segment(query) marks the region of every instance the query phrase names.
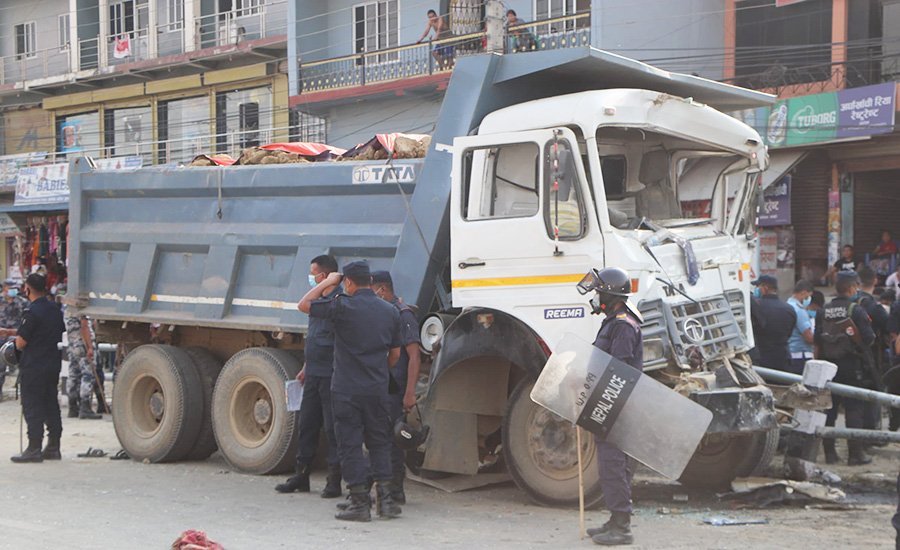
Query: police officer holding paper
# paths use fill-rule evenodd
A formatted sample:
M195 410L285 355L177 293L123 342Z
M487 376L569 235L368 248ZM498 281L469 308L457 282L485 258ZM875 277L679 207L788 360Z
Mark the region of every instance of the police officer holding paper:
M586 289L597 291L592 303L595 313L601 312L606 315L593 345L638 370L643 370L643 348L640 315L627 299L631 292L631 279L626 271L616 268L607 268L600 271L594 271L592 280ZM632 513L631 484L633 474L629 457L616 447L595 436L599 471L599 481L611 518L602 527L587 529L594 543L601 545L628 545L634 541L630 526L630 518ZM584 291L585 280L580 285Z
M335 340L333 373L331 386L332 404L341 470L350 491L350 505L335 515L337 519L351 521L370 521L369 489L366 484L369 467L363 453L363 443L368 450L372 476L376 487L376 514L383 518L399 517L402 509L393 501L391 485L392 474L391 467L392 434L390 429L389 370L400 357L399 313L395 307L378 297L371 288L371 275L367 262L357 261L344 265L343 274L331 273L301 299L298 308L313 318L327 319L333 323ZM345 293L330 299L321 299L326 289L336 286L343 281Z
M870 348L875 336L864 308L856 303L860 285L858 274L852 271L840 271L836 276L836 289L838 296L826 305L819 315L815 330L816 357L835 363L839 367L834 382L859 387L866 387L874 383L874 366L871 362ZM864 402L832 394L833 406L827 413L826 426L834 426L839 407L843 403L846 417L845 421L847 428L864 428ZM864 454L862 443L858 441L848 440L848 466L869 464L872 458ZM826 463L832 464L841 460L836 452L834 439L823 439Z

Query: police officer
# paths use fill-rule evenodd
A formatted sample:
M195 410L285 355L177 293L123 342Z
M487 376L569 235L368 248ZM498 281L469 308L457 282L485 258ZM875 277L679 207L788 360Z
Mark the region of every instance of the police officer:
M388 390L390 369L400 357L399 311L379 298L371 288L371 275L367 262L356 261L343 266L343 274L331 273L300 300L299 309L314 318L328 319L334 324L335 346L334 372L332 378L332 404L341 470L350 491L350 506L334 515L337 519L352 521L370 521L369 492L366 482L370 467L363 454L363 443L368 450L372 476L376 487L376 513L384 519L400 516L401 510L391 497L391 451L392 441ZM320 299L327 289L343 281L346 293L331 299Z
M594 308L606 315L594 343L596 347L639 370L643 370L643 346L639 315L626 299L631 294L631 279L626 271L616 268L607 268L597 272L593 286L599 306ZM614 446L595 436L599 473L599 480L607 508L611 513L611 519L601 527L586 530L595 543L601 545L626 545L634 542L630 526L630 518L632 513L631 484L633 473L628 456Z
M887 346L887 327L890 315L873 295L877 279L877 273L871 267L864 265L857 270L860 286L857 303L867 312L875 338L869 350L870 355L868 356L879 376L884 372L884 357ZM864 402L864 429L880 429L882 411L881 406L874 403ZM881 389L879 385L876 383L871 385L869 389ZM874 443L870 446L885 446L887 443Z
M874 340L874 334L866 311L855 302L859 287L858 273L851 271L841 271L836 276L836 289L838 296L826 305L819 314L815 330L816 357L835 363L839 367L834 382L860 387L864 387L872 382L870 358L867 351ZM846 427L851 428L863 428L864 402L832 394L833 406L827 413L826 426L834 426L840 404L844 405ZM864 454L861 442L848 439L848 466L869 464L872 458ZM839 462L834 439L823 439L826 463L833 464Z
M29 303L26 299L18 295L18 291L13 280L4 280L2 284L2 291L3 299L0 303L0 331L0 337L5 338L11 336L15 336L16 329L21 322L22 316ZM2 388L4 384L6 375L6 370L4 367L0 372L0 401L2 401Z
M760 366L786 371L791 369L791 358L788 342L797 322L797 314L791 306L779 299L778 294L778 283L776 277L769 275L762 275L750 284L756 286L755 294L758 299L756 313L753 317L754 338Z
M39 274L30 274L25 283L25 293L31 303L24 313L22 322L17 332L16 347L22 351L19 375L23 413L26 422L29 442L28 448L20 455L10 458L14 463L40 462L44 459L60 459L60 440L62 429L60 410L57 398L57 384L61 367L61 353L57 346L65 329L62 312L58 306L47 298L46 278ZM41 448L45 424L48 432L48 442L42 453Z
M807 308L811 305L814 289L811 283L805 280L801 280L795 285L792 296L788 298L787 304L794 309L796 316L796 322L788 343L791 356L790 371L795 374L802 374L805 366L806 361L814 358L814 329L812 319Z
M68 418L101 419L102 415L94 412L91 406L92 392L95 381L94 371L95 359L92 332L89 319L87 317L68 312L64 317L68 343L69 366L66 388L69 400Z
M420 342L418 320L412 308L406 305L394 293L392 278L388 271L374 271L372 275L372 287L377 295L397 308L400 316L400 339L401 349L400 358L390 371L392 392L389 392L391 407L391 423L395 423L403 416L404 412L409 411L416 403L415 391L421 363L419 346ZM393 473L392 494L394 501L401 505L406 503L404 488L405 472L404 451L395 442L392 448L392 469Z
M320 493L321 498L335 498L341 495L341 471L338 456L338 447L335 435L332 408L331 388L334 358L334 329L332 320L320 317L310 317L304 348L305 364L296 378L303 386L303 396L298 421L299 440L294 476L274 488L281 493L310 492L309 473L311 464L317 452L321 429L324 425L329 448L327 456L328 470L325 487ZM338 271L336 259L330 255L319 255L311 261L309 271L309 284L312 289L324 281L328 275ZM330 300L342 292L341 284L322 287L323 299Z

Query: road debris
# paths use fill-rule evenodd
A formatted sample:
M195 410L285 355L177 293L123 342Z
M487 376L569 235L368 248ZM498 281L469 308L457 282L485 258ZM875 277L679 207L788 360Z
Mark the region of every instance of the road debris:
M719 496L724 500L731 500L740 503L738 507L764 508L776 504L789 504L793 503L804 504L814 501L832 503L842 503L846 497L845 492L837 488L811 482L806 482L765 478L743 478L732 481L732 493Z
M721 516L714 516L702 519L703 523L714 526L733 526L748 525L769 524L769 519L734 519Z
M223 546L215 542L208 539L206 533L202 531L190 530L185 530L171 546L172 550L225 550Z

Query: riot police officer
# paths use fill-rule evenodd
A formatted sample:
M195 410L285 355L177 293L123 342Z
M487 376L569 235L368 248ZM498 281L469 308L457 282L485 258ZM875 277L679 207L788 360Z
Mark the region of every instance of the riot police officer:
M95 357L93 332L90 326L90 320L85 316L73 314L66 314L64 320L68 341L68 347L69 365L66 389L69 399L68 418L93 419L101 419L102 415L93 411L91 404L92 393L95 380ZM102 408L98 402L98 411Z
M595 308L606 315L594 343L596 347L639 370L643 370L643 350L640 315L627 299L631 292L631 279L626 271L616 268L606 268L596 273L591 288L596 291ZM599 436L595 436L599 473L599 480L607 508L611 513L611 519L601 527L586 530L595 543L601 545L626 545L634 542L630 526L630 518L632 513L631 484L633 473L629 457L615 446L607 443Z
M758 299L756 306L756 311L752 311L752 322L758 359L754 358L760 366L786 371L791 371L791 356L789 348L789 340L797 323L797 314L793 307L778 298L778 283L776 277L769 275L762 275L750 284L756 286L755 294Z
M420 342L418 321L415 312L394 294L392 278L388 271L374 271L372 275L372 287L378 296L396 307L400 316L400 339L401 349L400 358L390 371L393 389L390 393L391 413L391 423L396 423L416 402L415 391L421 362L419 346ZM404 451L395 442L392 449L393 499L399 504L405 504L406 500L404 489L405 472Z
M2 300L0 300L0 337L5 338L11 336L15 336L16 329L20 324L24 311L28 306L27 300L21 296L20 297L14 281L9 279L2 282ZM2 388L4 384L6 375L5 367L0 370L0 401L2 401Z
M57 346L65 329L62 313L58 305L48 300L45 276L35 273L26 278L25 288L26 296L31 302L17 331L16 347L23 352L19 367L20 373L21 401L28 434L29 446L21 455L12 457L12 461L17 463L40 462L44 459L60 459L60 440L62 429L61 415L57 395L57 384L61 367L61 353ZM45 424L47 428L48 440L46 448L41 449Z
M834 382L860 387L865 387L874 383L873 368L869 349L875 337L867 314L864 308L855 302L860 285L857 273L852 271L842 271L837 274L835 286L838 296L826 305L819 315L815 330L816 357L835 363L839 367ZM834 426L840 404L844 406L846 427L851 428L864 428L864 404L861 400L832 395L833 406L827 413L826 426ZM848 466L869 464L872 458L864 454L861 441L848 440ZM823 444L827 463L832 464L840 460L836 451L834 439L824 439Z
M334 324L335 347L334 371L331 384L332 404L341 470L350 491L350 505L335 515L337 519L351 521L370 521L369 490L366 484L370 466L365 459L362 447L366 445L377 495L376 512L382 519L400 516L401 509L392 499L391 447L392 443L389 396L389 368L395 364L400 354L399 315L397 309L378 297L371 288L371 275L367 262L356 261L343 266L343 275L333 272L303 297L298 307L312 317L330 320ZM320 300L325 290L343 281L346 293L329 300Z
M329 446L327 457L328 470L325 487L320 493L321 498L335 498L341 495L341 473L333 420L331 386L334 358L334 327L330 320L311 316L304 346L304 365L296 379L303 385L303 396L298 417L298 448L295 466L295 475L275 487L276 491L283 493L310 491L309 475L310 466L317 453L321 430L323 426ZM311 261L309 271L309 287L315 287L326 279L329 274L338 271L336 259L330 255L319 255ZM343 291L339 284L323 289L323 299L332 299Z

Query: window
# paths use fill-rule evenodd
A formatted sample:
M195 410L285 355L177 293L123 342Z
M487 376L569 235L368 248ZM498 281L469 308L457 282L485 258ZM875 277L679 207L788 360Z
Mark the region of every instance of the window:
M163 23L165 31L174 31L183 28L184 8L184 0L165 0L165 18Z
M70 19L70 15L67 13L58 16L58 45L60 51L67 51L70 45L70 30L69 25Z
M295 110L290 111L290 133L289 137L291 141L327 143L326 123L326 119Z
M560 240L573 240L581 237L584 232L584 212L580 195L580 188L575 159L575 153L567 140L553 140L546 143L544 156L545 208L545 221L549 235L552 239L557 229ZM554 163L559 168L554 171Z
M255 102L249 102L239 104L239 114L241 138L242 147L252 147L260 145L259 138L259 103Z
M397 0L381 0L354 6L354 48L355 53L371 52L399 46L399 18ZM396 59L396 53L378 57L378 62Z
M216 151L239 156L242 147L248 147L270 139L273 119L272 91L268 86L250 89L220 92L216 96Z
M580 12L584 12L590 10L590 4L589 0L535 0L534 9L535 17L535 21L537 21L573 15ZM538 33L543 34L575 30L576 26L576 20L572 19L550 25L539 26ZM589 21L586 19L578 21L578 27L589 25Z
M539 210L538 166L539 148L535 143L518 143L468 151L464 160L465 193L463 217L468 220L478 220L534 216Z
M234 12L234 16L240 17L244 16L253 15L260 13L260 7L264 4L264 0L219 0L219 13Z
M152 118L150 106L113 109L105 111L104 126L104 144L108 149L108 156L117 156L150 154L150 145L145 143L151 141L150 129ZM150 159L148 157L143 160L149 163Z
M34 56L36 51L36 45L35 41L36 31L36 23L33 21L20 24L15 26L16 44L16 49L17 59L22 59L24 56L29 58Z
M626 166L626 157L623 155L607 155L600 158L601 170L606 199L617 200L625 199L626 193L627 171Z
M198 154L209 151L211 147L209 98L205 96L159 102L157 114L158 125L158 157L160 163L173 162L189 162Z
M122 2L109 5L109 35L112 39L121 34L133 32L134 28L134 4L133 0L127 0Z

